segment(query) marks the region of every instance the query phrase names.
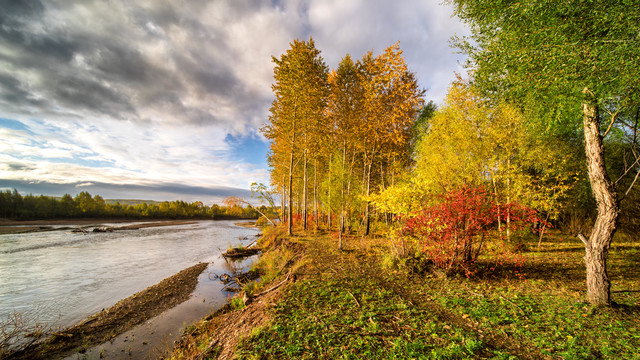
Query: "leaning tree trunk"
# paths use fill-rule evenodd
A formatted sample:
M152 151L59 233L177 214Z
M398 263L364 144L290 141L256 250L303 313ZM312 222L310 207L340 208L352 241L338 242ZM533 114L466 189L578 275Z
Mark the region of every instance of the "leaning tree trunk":
M597 204L597 217L590 235L588 239L583 236L579 236L584 243L586 254L585 258L587 281L587 299L593 305L610 305L610 282L607 272L607 260L610 244L616 229L619 212L619 205L614 185L607 175L604 159L604 151L600 129L600 122L596 97L587 87L583 91L585 98L583 105L583 123L585 135L585 146L589 178L593 194Z

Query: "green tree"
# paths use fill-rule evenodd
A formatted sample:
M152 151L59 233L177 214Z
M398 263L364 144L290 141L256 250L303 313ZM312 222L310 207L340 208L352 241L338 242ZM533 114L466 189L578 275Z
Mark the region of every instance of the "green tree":
M83 191L77 195L74 199L75 206L76 206L81 216L86 217L93 215L95 211L95 204L93 199L90 193Z
M610 304L610 282L607 272L608 251L615 231L620 209L615 183L611 181L605 162L603 140L621 112L637 108L639 99L640 37L640 12L636 11L640 4L636 1L589 1L571 0L562 2L528 1L454 0L457 15L469 23L473 32L472 41L460 43L470 57L476 84L488 94L519 102L529 110L531 115L547 122L569 126L581 120L584 133L584 141L590 185L597 204L597 216L590 237L579 236L585 245L588 301L595 305ZM606 124L600 124L606 115Z

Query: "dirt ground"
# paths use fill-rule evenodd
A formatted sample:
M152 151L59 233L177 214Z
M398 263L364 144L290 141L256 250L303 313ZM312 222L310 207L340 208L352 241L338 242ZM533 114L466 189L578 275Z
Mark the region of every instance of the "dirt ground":
M110 308L100 312L72 327L55 333L45 341L19 354L15 354L6 359L55 359L100 344L169 309L187 300L196 287L200 273L206 269L207 263L199 263L176 274L156 284L119 302Z
M275 306L280 295L279 288L255 299L241 310L235 311L231 311L226 307L202 320L208 322L210 328L215 329L204 351L192 359L203 359L207 358L226 359L231 359L234 355L234 349L240 340L249 336L254 329L259 327L269 321L267 308ZM197 334L186 334L182 336L186 338Z

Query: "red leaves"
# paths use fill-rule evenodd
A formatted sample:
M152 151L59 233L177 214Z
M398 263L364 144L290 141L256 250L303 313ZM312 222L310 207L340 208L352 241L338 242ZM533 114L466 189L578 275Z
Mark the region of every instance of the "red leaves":
M436 267L449 271L463 269L469 274L468 265L473 263L480 254L485 237L490 231L497 227L499 221L510 218L510 228L515 229L522 228L530 224L544 221L537 217L537 212L517 204L495 204L486 190L480 187L464 187L459 190L450 192L443 195L440 204L426 208L413 217L406 219L404 227L401 231L401 236L417 240L420 245L420 250L427 254Z

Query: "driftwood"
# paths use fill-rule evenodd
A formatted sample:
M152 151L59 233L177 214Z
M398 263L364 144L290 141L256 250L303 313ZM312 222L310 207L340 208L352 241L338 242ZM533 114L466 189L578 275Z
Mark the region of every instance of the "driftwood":
M266 294L278 288L284 284L290 279L291 273L289 273L285 278L285 279L268 289L259 293L253 295L252 298L258 297Z
M227 258L241 258L250 256L258 254L261 250L260 248L233 248L231 249L221 255L224 257Z
M231 292L238 292L242 291L242 287L247 283L256 279L260 278L260 273L257 271L250 270L246 272L234 272L230 274L224 273L219 275L215 274L209 274L209 278L213 280L218 280L225 285L223 290Z

